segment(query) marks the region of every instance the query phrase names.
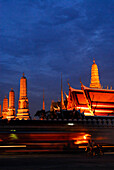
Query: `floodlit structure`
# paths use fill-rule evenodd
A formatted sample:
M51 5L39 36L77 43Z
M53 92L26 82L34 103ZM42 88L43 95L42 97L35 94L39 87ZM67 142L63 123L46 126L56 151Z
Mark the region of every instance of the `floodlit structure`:
M25 119L23 120L28 120L30 118L29 111L29 107L28 109L29 104L27 94L27 80L23 72L23 75L20 80L20 95L18 103L18 109L17 118L20 120Z
M99 78L98 69L97 64L96 66L95 60L93 60L93 64L91 70L91 80L90 87L88 87L84 86L81 82L81 90L72 88L69 84L69 92L68 99L67 110L74 110L72 109L80 110L80 112L84 112L85 116L114 116L114 90L110 89L102 89L101 86Z

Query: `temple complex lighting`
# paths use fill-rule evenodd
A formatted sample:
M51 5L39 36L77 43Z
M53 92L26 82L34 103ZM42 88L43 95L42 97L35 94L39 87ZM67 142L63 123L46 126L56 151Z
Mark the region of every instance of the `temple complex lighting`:
M23 75L20 80L20 95L18 103L18 109L17 118L20 120L25 119L23 120L27 120L30 119L29 110L28 105L29 107L29 104L27 94L27 80L23 72Z

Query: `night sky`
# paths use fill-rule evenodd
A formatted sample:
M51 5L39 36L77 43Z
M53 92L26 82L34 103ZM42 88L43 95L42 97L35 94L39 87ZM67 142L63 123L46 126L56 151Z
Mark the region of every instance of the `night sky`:
M56 101L60 99L61 73L63 78L63 89L68 95L68 88L67 81L69 78L70 85L74 88L80 89L80 78L84 85L89 86L90 82L90 72L94 57L99 69L100 78L101 84L105 87L106 85L114 87L114 59L113 55L114 51L113 44L114 36L113 32L114 26L114 13L113 9L114 5L114 0L41 0L0 0L0 103L2 103L4 96L7 95L12 87L15 92L15 96L16 110L17 108L19 93L19 83L23 73L24 72L27 79L28 94L30 113L32 117L33 117L37 110L42 109L43 89L45 94L45 102L46 110L50 109L51 101L52 100Z

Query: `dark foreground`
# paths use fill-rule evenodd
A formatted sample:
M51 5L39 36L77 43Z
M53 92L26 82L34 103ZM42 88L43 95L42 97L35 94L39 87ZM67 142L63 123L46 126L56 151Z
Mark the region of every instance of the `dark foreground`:
M101 170L101 169L105 170L105 169L109 170L109 169L113 170L114 168L114 154L108 153L104 155L101 157L94 157L88 158L85 153L73 154L74 153L67 154L69 153L64 154L58 153L60 154L45 154L32 154L28 153L30 154L20 155L0 155L0 170L40 170L44 169L51 170L73 170L80 169L80 170L84 169Z

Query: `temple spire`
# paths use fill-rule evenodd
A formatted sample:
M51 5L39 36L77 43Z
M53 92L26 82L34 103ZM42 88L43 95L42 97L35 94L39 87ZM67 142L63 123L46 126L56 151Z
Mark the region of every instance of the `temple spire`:
M61 109L64 109L64 102L63 95L62 82L62 72L61 75Z
M3 119L7 119L8 111L8 99L6 95L5 94L5 98L3 100L3 108L2 113Z
M20 80L20 93L18 102L18 106L17 119L22 120L22 119L26 120L30 119L29 108L29 104L27 94L27 80L24 73L23 74L23 75Z
M95 60L93 57L93 64L91 68L91 79L90 88L101 88L101 86L99 78L98 68L96 62L95 64Z
M43 108L41 109L45 110L45 106L44 97L44 88L43 91Z
M9 93L9 105L7 118L8 120L15 119L15 93L12 87Z

